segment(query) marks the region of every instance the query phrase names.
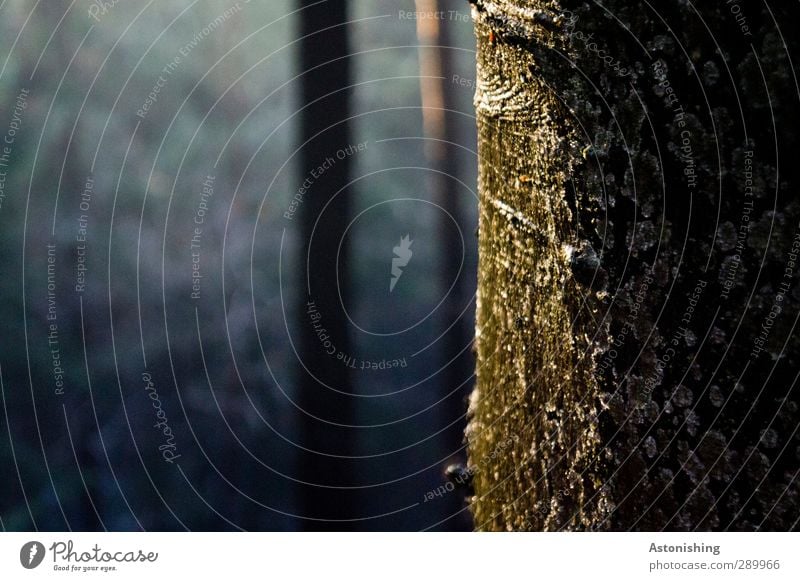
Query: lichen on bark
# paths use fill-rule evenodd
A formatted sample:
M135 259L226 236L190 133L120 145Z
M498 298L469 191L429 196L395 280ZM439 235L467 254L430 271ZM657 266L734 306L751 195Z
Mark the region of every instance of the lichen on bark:
M786 292L779 287L798 227L797 168L778 169L780 160L796 153L797 81L787 55L797 56L796 41L783 37L777 23L799 16L794 6L777 9L777 17L764 6L749 5L750 37L726 5L700 9L686 1L660 6L549 0L472 1L478 46L476 103L480 154L480 249L477 332L477 385L471 399L467 438L476 491L471 504L477 528L486 530L633 529L717 530L788 529L796 525L798 488L797 397L791 389L797 370L797 339L793 332L799 295L794 275ZM782 306L761 356L752 356L753 341L777 300ZM746 221L746 239L737 235Z

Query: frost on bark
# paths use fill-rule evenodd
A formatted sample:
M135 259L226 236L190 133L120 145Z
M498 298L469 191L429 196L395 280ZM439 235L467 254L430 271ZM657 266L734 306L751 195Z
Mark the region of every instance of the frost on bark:
M796 35L786 27L800 16L797 2L774 7L763 2L657 3L496 0L471 1L478 43L476 103L480 154L480 249L477 335L477 386L471 398L467 439L476 495L470 500L477 528L484 530L787 530L797 527L800 443L797 432L798 282L800 239L797 171L798 81L789 59L799 62Z

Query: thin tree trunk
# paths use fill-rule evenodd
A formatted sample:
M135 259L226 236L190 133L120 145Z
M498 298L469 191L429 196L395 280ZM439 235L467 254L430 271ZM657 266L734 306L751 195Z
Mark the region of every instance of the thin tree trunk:
M472 0L478 47L476 103L479 135L480 235L477 387L471 398L468 437L475 490L472 506L477 528L488 530L628 529L707 530L792 529L798 519L797 338L798 296L796 253L800 248L796 133L798 84L787 55L798 61L797 42L787 25L798 20L797 3L768 10L765 4L720 2L702 10L697 5L533 0Z
M439 317L439 330L442 334L441 345L441 394L444 399L440 407L441 426L450 426L442 438L443 449L450 455L447 464L464 462L463 445L464 421L456 421L463 413L463 401L470 383L470 370L474 367L471 350L467 347L471 342L471 330L463 311L466 306L463 275L460 271L460 256L464 251L452 227L453 221L461 225L463 211L459 196L464 195L456 181L459 177L458 158L454 148L457 143L452 113L458 110L450 80L453 76L451 30L454 23L444 18L417 18L417 36L419 44L420 87L426 155L431 172L427 174L427 183L433 200L441 209L437 231L441 259L439 271L439 291L443 296L449 293ZM448 14L449 2L438 0L415 0L416 11L421 14ZM449 515L463 509L463 499L458 495L449 495L444 512ZM460 519L456 527L467 528L467 519Z

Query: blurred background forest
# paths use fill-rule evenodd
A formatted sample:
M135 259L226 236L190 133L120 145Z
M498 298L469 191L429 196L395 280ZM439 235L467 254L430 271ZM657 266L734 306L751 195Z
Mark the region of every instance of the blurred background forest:
M441 67L431 67L419 37L426 34L412 0L353 0L344 14L349 78L340 83L349 111L321 101L311 115L301 110L317 79L324 94L333 81L325 66L308 71L307 47L328 51L326 36L302 39L304 8L293 1L146 0L3 0L0 4L0 292L0 522L3 530L304 530L322 528L369 530L462 530L470 527L462 493L443 489L443 467L463 459L462 434L473 369L471 352L476 262L476 166L473 106L474 44L468 2L442 2L426 22L439 24ZM343 193L349 204L338 215L341 247L308 248L309 207L336 194L325 165L349 169ZM308 252L331 262L346 280L332 279L308 298ZM309 123L324 117L327 126L349 120L346 131L332 130L329 149L308 146ZM343 392L348 410L328 415L316 395L320 386ZM423 106L426 85L443 89L444 101L427 110ZM306 305L334 303L346 318ZM403 259L402 238L410 239L411 258ZM326 2L309 8L325 19ZM320 376L336 365L347 372Z

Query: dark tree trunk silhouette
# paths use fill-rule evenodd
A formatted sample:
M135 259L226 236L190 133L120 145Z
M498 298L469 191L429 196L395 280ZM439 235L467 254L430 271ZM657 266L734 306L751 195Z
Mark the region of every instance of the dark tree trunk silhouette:
M455 112L459 110L451 83L454 71L452 49L453 23L445 18L418 18L417 23L417 35L419 46L421 103L423 108L423 131L425 138L425 151L431 171L426 177L433 201L443 210L439 215L438 237L440 262L439 277L439 290L443 296L449 293L439 316L439 330L442 334L441 345L441 392L444 399L440 408L441 424L449 427L442 439L443 448L450 454L449 462L464 462L463 441L464 421L459 419L463 414L463 403L471 384L470 371L474 366L471 345L472 330L467 312L462 313L467 303L465 294L464 272L460 272L460 258L464 250L452 229L452 223L463 224L463 204L459 198L465 194L457 182L459 176ZM419 14L447 14L459 7L446 0L416 0L415 7ZM448 495L446 513L453 514L463 508L461 495ZM456 527L468 527L468 515L463 515Z
M471 399L468 437L475 490L472 506L477 528L487 530L787 530L798 527L797 380L798 366L798 251L800 247L797 144L798 113L797 38L790 28L800 15L797 3L633 3L611 0L601 3L548 0L471 0L478 41L477 106L480 160L480 254L478 314L478 386Z
M346 520L359 514L355 491L341 488L353 485L354 463L342 457L352 456L353 447L354 401L348 367L328 352L325 341L330 340L339 352L350 353L347 320L340 301L349 297L348 247L344 242L337 257L350 212L347 187L350 174L349 158L335 155L350 144L349 104L350 64L348 54L347 2L328 2L312 6L313 2L302 0L301 22L299 55L301 62L301 183L317 168L325 168L304 195L302 206L298 209L302 242L302 295L299 306L302 368L300 381L299 414L301 437L300 477L305 482L300 489L301 515L313 520L305 520L305 528L311 530L345 530L352 527Z

